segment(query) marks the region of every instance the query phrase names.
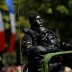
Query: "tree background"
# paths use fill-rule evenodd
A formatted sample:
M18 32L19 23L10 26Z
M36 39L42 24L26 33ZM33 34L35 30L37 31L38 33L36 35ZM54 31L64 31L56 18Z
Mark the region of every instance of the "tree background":
M18 5L19 9L19 18L21 27L28 27L29 26L28 23L27 17L27 13L31 11L36 11L41 15L44 20L44 26L48 27L47 28L55 31L59 39L60 40L70 42L72 42L72 0L19 0L18 3L19 7Z

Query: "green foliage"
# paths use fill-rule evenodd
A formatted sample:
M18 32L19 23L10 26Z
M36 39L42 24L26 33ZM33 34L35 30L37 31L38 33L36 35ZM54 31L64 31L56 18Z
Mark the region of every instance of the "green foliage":
M24 27L29 27L29 23L27 19L23 17L21 17L19 18L20 26L26 28Z
M58 5L56 9L58 11L61 13L65 14L69 14L69 10L63 5Z
M48 8L47 11L47 13L52 14L52 12L53 12L51 8Z

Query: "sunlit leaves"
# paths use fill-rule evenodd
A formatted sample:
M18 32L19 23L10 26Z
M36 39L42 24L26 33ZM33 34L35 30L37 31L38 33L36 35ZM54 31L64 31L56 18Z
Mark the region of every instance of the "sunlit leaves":
M58 11L63 14L69 14L69 10L63 5L58 5L56 9Z
M52 14L53 12L51 8L48 8L47 11L47 13Z

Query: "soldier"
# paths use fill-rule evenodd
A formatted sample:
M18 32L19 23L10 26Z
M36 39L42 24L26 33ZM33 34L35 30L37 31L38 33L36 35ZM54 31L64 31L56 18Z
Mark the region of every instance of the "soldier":
M39 62L38 60L41 60L43 57L43 55L49 52L52 52L59 51L59 45L54 32L50 30L45 30L47 29L43 26L43 22L40 16L41 15L34 13L36 14L31 14L28 16L30 25L31 27L28 29L26 28L23 30L25 34L24 37L24 48L26 48L26 51L28 55L29 62L28 66L29 66L28 70L29 68L29 72L39 72L37 71L39 64L38 66Z
M29 61L28 68L29 72L38 72L39 64L40 64L40 60L43 59L43 55L45 55L47 53L61 51L60 47L62 47L66 46L67 47L71 45L64 43L66 42L61 42L59 43L54 32L50 30L48 30L43 26L43 22L39 14L34 13L33 15L33 13L28 16L30 25L31 27L27 29L26 27L23 31L25 33L24 38L24 48L25 48L28 55L28 63Z
M33 14L29 15L29 22L31 27L29 29L25 28L24 31L25 34L24 39L25 44L28 49L30 46L44 46L50 53L50 51L54 51L58 50L59 45L56 37L54 32L50 30L45 30L47 29L43 26L43 22L40 16L41 15L36 14ZM54 47L52 48L47 48L49 47ZM54 48L55 48L55 49L54 50Z

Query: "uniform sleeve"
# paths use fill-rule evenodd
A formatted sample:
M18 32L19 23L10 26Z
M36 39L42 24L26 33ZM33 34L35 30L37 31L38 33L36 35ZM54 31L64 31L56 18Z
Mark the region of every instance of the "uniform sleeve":
M23 44L27 47L25 48L30 48L32 45L32 39L30 35L25 34L23 40Z

